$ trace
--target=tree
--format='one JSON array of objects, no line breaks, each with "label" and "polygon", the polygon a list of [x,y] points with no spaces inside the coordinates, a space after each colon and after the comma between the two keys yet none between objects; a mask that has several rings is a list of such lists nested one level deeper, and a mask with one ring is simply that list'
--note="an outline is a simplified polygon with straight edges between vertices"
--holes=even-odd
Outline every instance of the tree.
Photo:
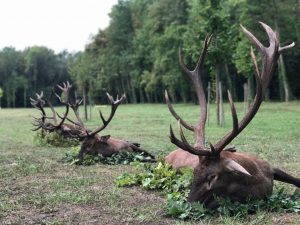
[{"label": "tree", "polygon": [[0,110],[1,108],[1,99],[3,96],[3,90],[0,86]]}]

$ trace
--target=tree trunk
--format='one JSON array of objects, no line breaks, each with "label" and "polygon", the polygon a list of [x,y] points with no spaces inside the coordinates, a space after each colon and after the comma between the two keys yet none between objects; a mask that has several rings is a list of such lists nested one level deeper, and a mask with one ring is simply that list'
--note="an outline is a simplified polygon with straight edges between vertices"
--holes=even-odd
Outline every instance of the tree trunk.
[{"label": "tree trunk", "polygon": [[149,93],[145,91],[147,103],[151,103],[151,97]]},{"label": "tree trunk", "polygon": [[227,82],[228,88],[231,94],[234,99],[236,98],[236,92],[234,84],[234,82],[231,75],[230,76],[228,65],[226,64],[224,64],[226,77],[227,78]]},{"label": "tree trunk", "polygon": [[126,87],[125,89],[126,85],[126,81],[123,79],[127,79],[122,77],[122,76],[120,76],[121,84],[121,89],[122,89],[121,93],[117,93],[120,95],[123,95],[121,94],[126,93]]},{"label": "tree trunk", "polygon": [[219,89],[219,123],[220,121],[219,125],[222,126],[224,126],[225,125],[224,114],[223,100],[222,89],[222,83],[220,82],[218,83]]},{"label": "tree trunk", "polygon": [[83,98],[84,112],[84,116],[85,120],[88,120],[87,104],[87,98],[86,87],[84,84],[83,89]]},{"label": "tree trunk", "polygon": [[16,106],[16,90],[14,86],[12,89],[12,98],[13,108],[17,107]]},{"label": "tree trunk", "polygon": [[135,89],[132,84],[132,80],[128,75],[127,82],[128,90],[132,91],[131,92],[132,99],[132,103],[137,103],[137,98]]},{"label": "tree trunk", "polygon": [[208,82],[207,95],[207,123],[208,127],[210,123],[210,102],[211,90],[211,86],[210,82]]},{"label": "tree trunk", "polygon": [[157,90],[155,90],[154,93],[154,99],[155,103],[159,103],[158,102]]},{"label": "tree trunk", "polygon": [[139,98],[140,102],[140,103],[144,103],[145,101],[143,92],[142,88],[139,88],[139,96],[140,100]]},{"label": "tree trunk", "polygon": [[89,111],[89,115],[90,113],[89,118],[91,121],[92,117],[92,100],[90,92],[88,92],[88,97]]},{"label": "tree trunk", "polygon": [[280,90],[280,96],[283,101],[283,98],[285,102],[288,102],[290,99],[291,94],[290,91],[289,85],[287,80],[285,67],[283,57],[284,56],[280,55],[279,60],[279,65],[278,63],[279,69],[279,85],[281,86],[279,90]]},{"label": "tree trunk", "polygon": [[24,85],[23,99],[23,105],[26,109],[27,105],[27,87]]},{"label": "tree trunk", "polygon": [[7,90],[3,93],[6,93],[6,105],[9,109],[11,106],[11,104],[10,91],[8,87],[4,88]]},{"label": "tree trunk", "polygon": [[244,83],[243,85],[244,95],[244,114],[246,114],[248,110],[249,107],[248,102],[248,83]]},{"label": "tree trunk", "polygon": [[180,88],[180,95],[183,102],[186,103],[187,101],[187,97],[185,92],[183,88]]},{"label": "tree trunk", "polygon": [[220,119],[219,115],[220,107],[219,109],[220,105],[220,98],[219,94],[220,94],[219,90],[219,86],[220,72],[221,72],[220,69],[220,65],[219,63],[216,67],[216,71],[215,88],[217,89],[215,89],[216,109],[216,113],[217,125],[220,126]]}]

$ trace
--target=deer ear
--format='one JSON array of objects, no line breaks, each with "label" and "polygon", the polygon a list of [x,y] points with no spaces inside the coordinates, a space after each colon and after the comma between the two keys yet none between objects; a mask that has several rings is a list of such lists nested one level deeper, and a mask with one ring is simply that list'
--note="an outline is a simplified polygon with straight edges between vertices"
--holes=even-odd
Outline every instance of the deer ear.
[{"label": "deer ear", "polygon": [[226,169],[228,169],[230,171],[234,172],[238,172],[248,176],[252,176],[251,175],[245,168],[235,161],[231,159],[227,159],[226,162],[226,166],[225,164]]},{"label": "deer ear", "polygon": [[110,135],[104,135],[106,136],[101,136],[100,141],[103,142],[107,142],[107,141],[110,137]]}]

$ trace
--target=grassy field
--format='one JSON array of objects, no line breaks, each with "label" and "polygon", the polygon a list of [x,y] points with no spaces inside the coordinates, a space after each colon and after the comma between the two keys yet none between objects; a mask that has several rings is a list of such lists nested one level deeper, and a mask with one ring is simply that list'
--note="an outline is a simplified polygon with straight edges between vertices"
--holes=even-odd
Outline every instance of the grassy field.
[{"label": "grassy field", "polygon": [[[166,199],[159,193],[146,191],[137,187],[131,188],[118,188],[115,184],[116,177],[126,171],[135,171],[134,167],[127,165],[96,165],[87,167],[64,164],[60,162],[69,148],[58,148],[43,146],[37,146],[33,141],[34,133],[30,131],[32,116],[39,114],[33,109],[1,109],[0,114],[0,224],[300,224],[300,214],[271,213],[261,212],[244,219],[220,216],[199,221],[181,221],[166,217],[164,208]],[[255,154],[267,160],[273,165],[281,168],[296,176],[300,176],[300,101],[290,103],[263,103],[261,109],[252,122],[246,129],[233,143],[239,150]],[[170,123],[176,126],[176,120],[172,118],[165,105],[161,104],[153,105],[145,104],[143,105],[121,105],[114,119],[104,133],[120,138],[141,143],[144,148],[155,154],[164,156],[176,148],[169,141],[168,136]],[[217,127],[214,120],[213,107],[211,107],[211,119],[210,124],[207,128],[207,136],[212,143],[219,139],[227,130],[231,129],[231,117],[228,105],[226,105],[226,125],[222,128]],[[179,104],[174,107],[187,121],[196,122],[198,113],[198,106]],[[93,119],[86,124],[91,128],[96,127],[100,122],[98,115],[95,109]],[[276,186],[284,186],[290,193],[294,190],[293,186],[276,182]],[[105,116],[109,113],[109,107],[100,107]],[[238,111],[243,112],[242,104],[237,104]]]}]

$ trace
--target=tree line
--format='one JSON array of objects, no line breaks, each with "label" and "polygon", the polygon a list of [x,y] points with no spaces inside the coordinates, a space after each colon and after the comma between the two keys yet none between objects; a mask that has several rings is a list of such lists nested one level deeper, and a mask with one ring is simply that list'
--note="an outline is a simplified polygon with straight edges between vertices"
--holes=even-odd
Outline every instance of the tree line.
[{"label": "tree line", "polygon": [[189,68],[193,67],[202,48],[203,40],[207,34],[212,34],[213,38],[207,57],[203,80],[206,87],[210,84],[212,100],[218,100],[219,85],[221,81],[223,93],[229,88],[235,100],[242,100],[244,96],[244,83],[248,88],[248,98],[252,98],[255,93],[254,89],[255,85],[253,67],[250,56],[250,44],[240,31],[240,23],[254,33],[266,44],[266,35],[257,21],[263,21],[280,32],[280,40],[284,45],[293,41],[297,43],[293,49],[287,52],[280,58],[277,70],[268,92],[268,98],[275,100],[288,100],[300,97],[300,77],[298,73],[300,66],[300,0],[294,0],[123,0],[119,0],[118,4],[113,7],[110,16],[110,24],[106,29],[100,30],[92,38],[84,51],[73,54],[66,52],[56,54],[51,50],[44,47],[30,47],[22,51],[17,51],[13,48],[5,48],[0,51],[0,86],[3,90],[2,105],[7,107],[28,106],[28,97],[40,90],[50,91],[55,84],[67,80],[71,80],[77,85],[78,95],[82,96],[88,101],[97,103],[106,101],[105,92],[116,94],[126,93],[128,102],[132,103],[147,102],[164,102],[163,93],[166,88],[173,100],[185,102],[194,101],[195,97],[189,83],[182,74],[178,64],[178,48],[181,47],[184,60]]}]

